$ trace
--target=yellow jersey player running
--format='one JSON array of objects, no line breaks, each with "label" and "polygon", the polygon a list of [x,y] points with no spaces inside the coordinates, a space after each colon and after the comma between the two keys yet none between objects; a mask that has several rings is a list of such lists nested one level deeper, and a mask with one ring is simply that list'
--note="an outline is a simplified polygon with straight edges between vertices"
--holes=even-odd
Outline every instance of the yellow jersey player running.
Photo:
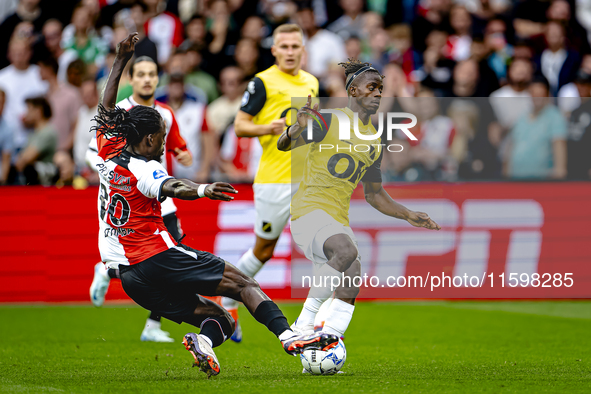
[{"label": "yellow jersey player running", "polygon": [[[255,245],[242,256],[235,266],[252,278],[272,256],[277,242],[289,218],[291,195],[291,159],[277,149],[277,140],[286,127],[286,117],[298,108],[292,108],[292,97],[318,96],[319,81],[310,74],[300,69],[304,50],[302,29],[296,24],[284,24],[276,28],[273,34],[274,45],[270,48],[277,64],[257,74],[254,79],[250,81],[242,99],[242,104],[234,123],[236,135],[240,137],[258,137],[263,151],[253,185],[256,215],[254,230],[256,235]],[[226,297],[223,301],[223,306],[229,311],[238,323],[232,340],[240,343],[242,336],[237,313],[238,302]]]},{"label": "yellow jersey player running", "polygon": [[[288,151],[301,146],[308,146],[303,178],[292,202],[291,213],[291,230],[294,241],[314,264],[314,275],[322,277],[344,276],[352,278],[361,274],[361,267],[356,238],[349,225],[348,214],[351,196],[360,180],[363,184],[366,201],[383,214],[408,221],[413,226],[436,230],[441,228],[425,213],[412,211],[394,201],[382,187],[380,164],[382,159],[383,150],[377,148],[383,143],[380,137],[368,141],[359,138],[353,131],[354,113],[358,114],[358,131],[366,137],[377,134],[370,117],[378,111],[383,87],[381,73],[369,64],[350,59],[345,63],[338,63],[345,68],[348,98],[348,107],[337,109],[349,117],[351,128],[351,137],[347,140],[339,140],[339,123],[334,114],[325,117],[326,125],[313,127],[312,139],[308,139],[308,133],[303,133],[312,114],[317,114],[318,103],[312,109],[310,95],[307,104],[298,111],[297,121],[282,134],[277,145],[279,150]],[[355,300],[359,292],[359,288],[344,280],[334,292],[334,298],[327,311],[323,331],[343,337],[353,315]],[[321,287],[312,287],[300,315],[292,327],[300,332],[308,332],[314,330],[314,321],[320,307],[333,293],[331,286]],[[372,149],[362,152],[346,148],[358,144],[369,145]],[[341,149],[320,149],[320,145],[337,147]]]}]

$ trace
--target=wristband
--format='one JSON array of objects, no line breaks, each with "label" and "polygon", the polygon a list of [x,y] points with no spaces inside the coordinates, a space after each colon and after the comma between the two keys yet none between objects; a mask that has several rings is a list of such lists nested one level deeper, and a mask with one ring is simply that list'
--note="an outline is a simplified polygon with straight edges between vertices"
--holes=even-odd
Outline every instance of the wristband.
[{"label": "wristband", "polygon": [[205,193],[205,188],[210,184],[200,184],[198,188],[198,196],[201,198],[205,196],[204,191]]}]

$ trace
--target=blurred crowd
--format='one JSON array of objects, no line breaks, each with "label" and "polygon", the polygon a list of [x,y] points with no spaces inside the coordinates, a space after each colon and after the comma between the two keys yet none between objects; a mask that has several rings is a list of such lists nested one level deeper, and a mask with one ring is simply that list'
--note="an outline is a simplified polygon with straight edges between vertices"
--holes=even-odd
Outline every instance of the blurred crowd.
[{"label": "blurred crowd", "polygon": [[[201,182],[213,179],[237,182],[252,182],[261,150],[256,139],[236,138],[232,124],[247,83],[255,74],[275,64],[271,51],[273,29],[284,22],[298,23],[303,28],[306,53],[302,67],[320,80],[320,97],[346,97],[343,69],[337,63],[353,57],[371,63],[385,74],[383,97],[393,97],[392,111],[406,110],[417,115],[418,124],[410,130],[419,138],[414,142],[399,134],[396,142],[404,147],[402,152],[385,155],[382,167],[386,181],[438,181],[516,179],[524,180],[591,179],[591,103],[588,99],[591,89],[591,0],[316,0],[308,1],[260,0],[1,0],[0,5],[0,184],[84,185],[98,181],[84,159],[93,118],[115,54],[116,44],[133,31],[140,33],[135,56],[150,56],[159,65],[159,81],[156,98],[172,107],[197,164],[181,175]],[[133,94],[128,72],[123,73],[118,100]]]}]

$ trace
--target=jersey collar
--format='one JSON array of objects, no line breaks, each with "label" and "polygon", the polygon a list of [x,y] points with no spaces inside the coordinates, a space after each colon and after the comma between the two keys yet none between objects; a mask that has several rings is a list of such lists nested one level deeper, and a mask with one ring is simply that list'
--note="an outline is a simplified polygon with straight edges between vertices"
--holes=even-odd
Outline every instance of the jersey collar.
[{"label": "jersey collar", "polygon": [[[132,107],[135,106],[142,105],[138,103],[133,99],[133,96],[129,96],[127,99],[132,106]],[[153,108],[155,108],[155,100],[154,103],[150,106]]]}]

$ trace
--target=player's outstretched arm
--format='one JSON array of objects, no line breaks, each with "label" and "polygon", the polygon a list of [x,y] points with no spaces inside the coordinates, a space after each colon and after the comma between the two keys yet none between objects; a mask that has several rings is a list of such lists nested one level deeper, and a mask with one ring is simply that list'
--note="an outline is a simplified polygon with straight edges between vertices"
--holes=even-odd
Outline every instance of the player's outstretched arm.
[{"label": "player's outstretched arm", "polygon": [[239,193],[229,184],[224,182],[217,182],[210,184],[198,184],[186,179],[179,179],[171,178],[164,183],[162,187],[162,195],[169,197],[187,200],[194,200],[202,197],[206,197],[213,200],[231,201],[235,198],[229,194],[235,194]]},{"label": "player's outstretched arm", "polygon": [[393,200],[383,188],[381,183],[375,182],[363,182],[364,192],[366,201],[373,207],[385,215],[408,221],[412,225],[416,227],[422,227],[434,230],[439,230],[442,228],[425,213],[421,212],[412,211]]},{"label": "player's outstretched arm", "polygon": [[[309,112],[311,108],[311,95],[308,95],[308,97],[306,105],[298,110],[297,117],[297,122],[292,125],[285,130],[278,139],[277,146],[278,150],[283,151],[289,151],[297,147],[305,144],[305,140],[301,137],[301,133],[307,128],[308,120],[310,116]],[[318,104],[314,104],[314,111],[318,111]]]},{"label": "player's outstretched arm", "polygon": [[110,109],[115,107],[119,83],[124,69],[127,63],[131,58],[133,56],[135,43],[139,40],[137,32],[130,34],[123,40],[117,46],[116,56],[103,92],[102,104],[105,108]]}]

